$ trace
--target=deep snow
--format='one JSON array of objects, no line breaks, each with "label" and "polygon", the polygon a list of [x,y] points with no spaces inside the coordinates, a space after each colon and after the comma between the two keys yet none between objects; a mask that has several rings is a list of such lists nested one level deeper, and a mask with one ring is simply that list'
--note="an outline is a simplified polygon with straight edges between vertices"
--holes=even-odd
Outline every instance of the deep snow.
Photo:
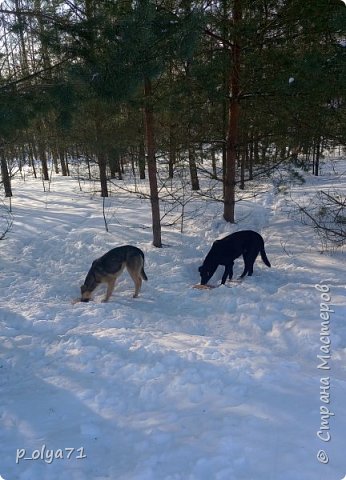
[{"label": "deep snow", "polygon": [[[229,225],[221,220],[221,205],[200,200],[187,204],[190,210],[202,205],[204,214],[186,222],[184,234],[173,228],[163,228],[164,249],[152,247],[149,202],[120,192],[106,201],[110,233],[104,230],[101,201],[86,182],[81,193],[77,180],[53,176],[50,191],[43,192],[41,182],[28,177],[24,180],[17,176],[14,182],[13,229],[0,244],[1,265],[0,436],[0,475],[6,480],[314,480],[341,480],[346,474],[345,442],[346,428],[346,323],[345,258],[343,252],[322,253],[316,233],[290,216],[287,195],[277,194],[269,182],[262,195],[237,204],[238,225]],[[233,231],[249,228],[259,231],[264,237],[271,270],[257,259],[253,278],[246,277],[241,285],[199,291],[190,287],[199,281],[198,267],[215,239]],[[94,302],[72,305],[93,259],[115,246],[132,243],[145,251],[148,282],[144,282],[139,299],[132,299],[133,283],[127,274],[122,275],[109,304],[101,303],[103,288],[96,293]],[[335,180],[327,171],[318,180],[306,174],[307,184],[291,188],[296,200]],[[333,310],[321,344],[321,303],[323,311]],[[331,370],[319,368],[322,345],[332,353],[326,364]],[[330,456],[327,465],[316,460],[320,449]],[[326,390],[331,396],[320,398],[321,378]],[[317,437],[322,424],[323,435],[331,434],[329,442]],[[220,268],[210,283],[217,284],[223,272]],[[242,260],[235,263],[235,275],[242,272]],[[316,283],[328,290],[327,295],[315,288]],[[44,457],[36,460],[23,459],[35,455]],[[344,177],[337,177],[337,182],[344,185]],[[330,338],[331,346],[322,343]]]}]

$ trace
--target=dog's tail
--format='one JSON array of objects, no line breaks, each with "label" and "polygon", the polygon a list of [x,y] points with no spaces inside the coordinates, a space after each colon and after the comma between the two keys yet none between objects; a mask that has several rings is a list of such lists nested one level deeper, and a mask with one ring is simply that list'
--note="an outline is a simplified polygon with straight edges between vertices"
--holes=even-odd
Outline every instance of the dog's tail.
[{"label": "dog's tail", "polygon": [[141,278],[146,281],[148,280],[148,278],[144,270],[144,266],[145,258],[144,254],[140,249],[140,254],[142,258],[142,264],[140,274]]},{"label": "dog's tail", "polygon": [[146,274],[144,270],[144,267],[142,267],[141,270],[141,276],[143,280],[147,281],[148,279]]},{"label": "dog's tail", "polygon": [[266,265],[269,267],[271,267],[271,265],[268,259],[265,251],[264,246],[263,246],[260,251],[260,253],[262,260],[265,264]]}]

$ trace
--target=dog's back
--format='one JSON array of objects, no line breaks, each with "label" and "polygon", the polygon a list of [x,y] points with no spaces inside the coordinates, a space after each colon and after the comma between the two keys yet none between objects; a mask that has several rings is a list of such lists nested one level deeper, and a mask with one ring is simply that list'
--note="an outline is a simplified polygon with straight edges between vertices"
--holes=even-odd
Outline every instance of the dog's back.
[{"label": "dog's back", "polygon": [[128,245],[117,247],[109,251],[99,258],[94,261],[92,265],[97,272],[101,275],[115,274],[121,269],[125,266],[131,265],[134,266],[138,265],[138,269],[140,269],[139,266],[143,269],[143,279],[147,280],[144,270],[144,253],[138,248],[134,246]]},{"label": "dog's back", "polygon": [[222,262],[226,261],[226,263],[239,257],[246,251],[255,251],[260,252],[264,250],[264,242],[262,236],[257,232],[250,230],[245,230],[233,233],[221,239],[214,242],[211,251],[213,256],[216,256],[220,264],[225,264]]}]

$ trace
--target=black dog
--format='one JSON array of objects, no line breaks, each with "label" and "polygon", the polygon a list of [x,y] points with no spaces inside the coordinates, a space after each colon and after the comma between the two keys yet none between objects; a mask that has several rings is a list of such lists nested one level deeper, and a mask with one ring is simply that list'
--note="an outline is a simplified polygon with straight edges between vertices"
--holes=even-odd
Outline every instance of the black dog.
[{"label": "black dog", "polygon": [[243,278],[247,273],[250,277],[253,273],[253,266],[259,252],[264,263],[269,267],[272,267],[265,253],[263,237],[256,232],[249,230],[245,230],[234,233],[214,242],[202,265],[199,269],[201,277],[201,285],[206,285],[215,272],[219,265],[225,266],[225,270],[222,279],[222,284],[225,284],[228,275],[230,281],[233,275],[233,268],[234,260],[242,255],[244,260],[245,268],[240,278]]}]

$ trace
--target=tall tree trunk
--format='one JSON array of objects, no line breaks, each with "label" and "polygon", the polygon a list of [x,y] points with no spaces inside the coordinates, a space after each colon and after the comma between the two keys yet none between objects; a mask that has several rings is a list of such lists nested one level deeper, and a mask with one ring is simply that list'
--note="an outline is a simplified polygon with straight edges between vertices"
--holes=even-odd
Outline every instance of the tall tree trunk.
[{"label": "tall tree trunk", "polygon": [[43,180],[48,181],[49,181],[49,175],[47,158],[46,147],[44,140],[44,132],[45,128],[43,120],[39,119],[38,121],[37,128],[38,135],[37,136],[37,150],[35,153],[36,157],[37,155],[41,164],[42,172],[42,176]]},{"label": "tall tree trunk", "polygon": [[[229,82],[230,97],[229,112],[228,134],[227,139],[226,162],[224,197],[224,219],[229,222],[234,223],[235,219],[235,185],[238,135],[240,112],[240,105],[239,101],[240,91],[240,71],[241,65],[240,61],[241,53],[239,34],[235,31],[233,42],[230,53],[231,57],[231,66]],[[236,31],[242,18],[242,9],[241,0],[234,0],[232,12],[234,30]]]},{"label": "tall tree trunk", "polygon": [[242,152],[240,158],[240,184],[239,186],[241,190],[244,190],[245,188],[245,168],[247,153],[247,147],[245,147]]},{"label": "tall tree trunk", "polygon": [[152,89],[151,80],[147,77],[144,78],[144,83],[145,105],[144,110],[145,128],[147,148],[148,166],[148,173],[150,189],[150,195],[152,215],[153,245],[158,248],[162,248],[161,233],[160,211],[158,191],[157,178],[156,153],[154,129],[154,120],[152,100]]},{"label": "tall tree trunk", "polygon": [[11,181],[8,169],[7,162],[5,156],[4,148],[2,145],[0,148],[0,156],[1,172],[1,176],[4,187],[5,195],[7,197],[12,197]]},{"label": "tall tree trunk", "polygon": [[176,148],[175,131],[174,133],[175,128],[171,119],[169,127],[169,166],[168,164],[169,170],[168,175],[170,179],[172,179],[174,175],[174,169],[176,162]]},{"label": "tall tree trunk", "polygon": [[217,179],[217,175],[216,158],[216,151],[214,147],[212,147],[211,152],[212,170],[212,174],[214,179]]},{"label": "tall tree trunk", "polygon": [[52,154],[52,158],[55,171],[56,174],[59,174],[59,166],[58,161],[59,157],[57,152],[57,148],[56,145],[53,145],[51,153]]},{"label": "tall tree trunk", "polygon": [[99,170],[99,175],[101,191],[101,197],[108,197],[107,172],[107,160],[106,149],[104,139],[102,135],[102,129],[101,124],[102,115],[100,109],[100,105],[96,104],[94,109],[95,133],[96,152],[97,162]]},{"label": "tall tree trunk", "polygon": [[130,158],[130,160],[132,173],[134,177],[136,176],[135,159],[135,153],[133,149],[134,148],[130,148],[128,154],[129,152]]},{"label": "tall tree trunk", "polygon": [[251,136],[250,143],[250,144],[248,148],[249,152],[248,155],[248,170],[249,174],[248,178],[250,181],[253,180],[253,163],[254,151],[253,136]]},{"label": "tall tree trunk", "polygon": [[[188,121],[187,132],[188,152],[189,172],[190,170],[191,187],[194,192],[200,189],[197,171],[195,156],[195,148],[193,144],[192,131],[192,113],[190,103],[188,103]],[[186,67],[187,90],[189,98],[192,98],[192,94],[191,75],[190,71],[191,69],[191,61],[188,61]]]},{"label": "tall tree trunk", "polygon": [[[176,153],[177,153],[176,149],[175,118],[176,114],[174,110],[174,98],[171,92],[169,102],[169,144],[168,175],[169,179],[173,179],[174,173],[174,169],[176,162]],[[173,62],[170,62],[169,71],[169,91],[172,92],[174,91],[174,75],[173,70],[174,72]]]},{"label": "tall tree trunk", "polygon": [[264,140],[262,144],[261,153],[261,161],[264,166],[266,162],[266,158],[268,146],[268,141],[266,140]]},{"label": "tall tree trunk", "polygon": [[315,142],[316,149],[315,150],[315,154],[314,171],[314,175],[317,176],[319,175],[320,156],[321,154],[321,139],[322,138],[318,137]]},{"label": "tall tree trunk", "polygon": [[62,174],[64,176],[68,176],[68,172],[67,163],[65,159],[66,156],[64,151],[63,148],[60,147],[59,150],[59,156],[61,168]]},{"label": "tall tree trunk", "polygon": [[34,8],[37,13],[37,17],[38,27],[39,32],[41,56],[43,65],[46,71],[46,75],[48,75],[51,79],[51,74],[50,70],[51,66],[51,62],[46,42],[44,38],[46,34],[44,24],[42,20],[41,4],[41,0],[34,0]]},{"label": "tall tree trunk", "polygon": [[[222,82],[223,95],[222,106],[222,141],[223,139],[222,148],[222,176],[223,198],[225,198],[227,155],[227,138],[229,118],[229,79],[229,48],[224,41],[223,48]],[[228,4],[228,0],[222,0],[222,35],[225,40],[229,37],[229,23]]]},{"label": "tall tree trunk", "polygon": [[33,171],[34,178],[37,179],[36,167],[35,166],[35,159],[34,148],[32,143],[29,143],[28,147],[28,151],[29,165],[30,166],[32,167]]},{"label": "tall tree trunk", "polygon": [[188,153],[189,166],[191,182],[191,187],[193,191],[196,191],[200,189],[197,171],[197,168],[195,158],[195,152],[194,147],[193,147],[190,142],[189,146]]},{"label": "tall tree trunk", "polygon": [[42,176],[43,180],[48,181],[49,179],[49,174],[48,167],[47,156],[44,143],[41,139],[39,139],[38,144],[38,151],[40,159],[42,170]]},{"label": "tall tree trunk", "polygon": [[103,151],[98,154],[98,162],[100,178],[101,193],[101,197],[106,198],[104,197],[108,197],[107,175],[107,160],[106,156]]},{"label": "tall tree trunk", "polygon": [[116,174],[118,175],[118,179],[122,181],[122,174],[120,164],[120,153],[118,149],[114,147],[111,151],[110,156],[108,161],[110,169],[111,177],[112,179],[116,178]]},{"label": "tall tree trunk", "polygon": [[141,141],[139,145],[138,156],[138,165],[139,169],[140,179],[145,179],[145,147],[142,141]]},{"label": "tall tree trunk", "polygon": [[123,165],[122,161],[123,163],[122,157],[120,153],[118,153],[118,155],[116,159],[117,162],[116,169],[117,167],[118,177],[119,180],[123,180],[124,170]]},{"label": "tall tree trunk", "polygon": [[89,154],[88,153],[86,160],[88,173],[88,178],[90,182],[92,178],[91,170],[90,159]]},{"label": "tall tree trunk", "polygon": [[24,34],[25,27],[23,19],[23,15],[21,14],[22,8],[19,0],[14,1],[17,20],[17,25],[19,36],[19,45],[20,59],[20,63],[23,75],[26,76],[29,74],[28,58],[27,56],[26,45],[25,41]]}]

